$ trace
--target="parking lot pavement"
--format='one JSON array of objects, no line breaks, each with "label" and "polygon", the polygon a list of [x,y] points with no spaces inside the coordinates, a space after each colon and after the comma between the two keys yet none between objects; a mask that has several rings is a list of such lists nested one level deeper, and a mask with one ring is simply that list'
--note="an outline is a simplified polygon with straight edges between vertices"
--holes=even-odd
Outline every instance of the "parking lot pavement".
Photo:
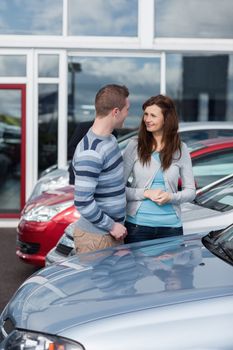
[{"label": "parking lot pavement", "polygon": [[16,228],[0,228],[0,237],[1,241],[0,246],[0,313],[6,304],[19,286],[22,282],[34,272],[37,270],[32,265],[26,264],[19,260],[15,253],[16,241]]}]

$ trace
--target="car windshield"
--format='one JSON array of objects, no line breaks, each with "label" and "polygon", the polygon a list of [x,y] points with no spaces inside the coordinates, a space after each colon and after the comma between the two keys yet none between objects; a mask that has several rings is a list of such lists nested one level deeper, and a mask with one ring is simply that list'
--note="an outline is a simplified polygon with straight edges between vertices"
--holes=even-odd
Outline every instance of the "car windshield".
[{"label": "car windshield", "polygon": [[232,176],[221,183],[214,186],[198,193],[194,202],[199,205],[203,207],[215,210],[222,212],[225,212],[233,209],[233,176]]},{"label": "car windshield", "polygon": [[232,225],[227,228],[223,230],[215,231],[210,232],[208,235],[202,238],[202,242],[206,248],[219,257],[231,265],[233,265],[233,225]]}]

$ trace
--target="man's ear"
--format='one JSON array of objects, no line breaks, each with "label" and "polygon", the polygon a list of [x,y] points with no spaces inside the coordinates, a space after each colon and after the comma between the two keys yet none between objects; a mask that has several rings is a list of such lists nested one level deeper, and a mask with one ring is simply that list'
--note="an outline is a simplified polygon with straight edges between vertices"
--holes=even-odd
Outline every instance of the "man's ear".
[{"label": "man's ear", "polygon": [[112,115],[115,117],[117,117],[119,113],[119,107],[118,109],[117,107],[112,110]]},{"label": "man's ear", "polygon": [[116,108],[113,108],[115,118],[117,116],[119,112],[119,108],[115,107]]}]

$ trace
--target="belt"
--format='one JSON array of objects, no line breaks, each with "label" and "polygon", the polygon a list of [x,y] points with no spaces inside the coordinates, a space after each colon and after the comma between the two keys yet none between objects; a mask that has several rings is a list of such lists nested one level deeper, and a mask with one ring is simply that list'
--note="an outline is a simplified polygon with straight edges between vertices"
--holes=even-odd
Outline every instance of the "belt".
[{"label": "belt", "polygon": [[126,223],[125,221],[125,224],[130,225],[133,227],[147,228],[151,227],[149,226],[145,226],[132,223],[127,221]]}]

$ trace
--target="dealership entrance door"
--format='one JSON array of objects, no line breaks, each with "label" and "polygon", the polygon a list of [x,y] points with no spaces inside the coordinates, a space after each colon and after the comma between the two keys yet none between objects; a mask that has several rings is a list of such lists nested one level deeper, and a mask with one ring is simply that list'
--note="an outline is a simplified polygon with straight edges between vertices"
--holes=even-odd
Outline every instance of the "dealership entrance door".
[{"label": "dealership entrance door", "polygon": [[26,114],[26,84],[0,84],[0,218],[18,218],[25,202],[25,142],[26,132],[25,128]]}]

